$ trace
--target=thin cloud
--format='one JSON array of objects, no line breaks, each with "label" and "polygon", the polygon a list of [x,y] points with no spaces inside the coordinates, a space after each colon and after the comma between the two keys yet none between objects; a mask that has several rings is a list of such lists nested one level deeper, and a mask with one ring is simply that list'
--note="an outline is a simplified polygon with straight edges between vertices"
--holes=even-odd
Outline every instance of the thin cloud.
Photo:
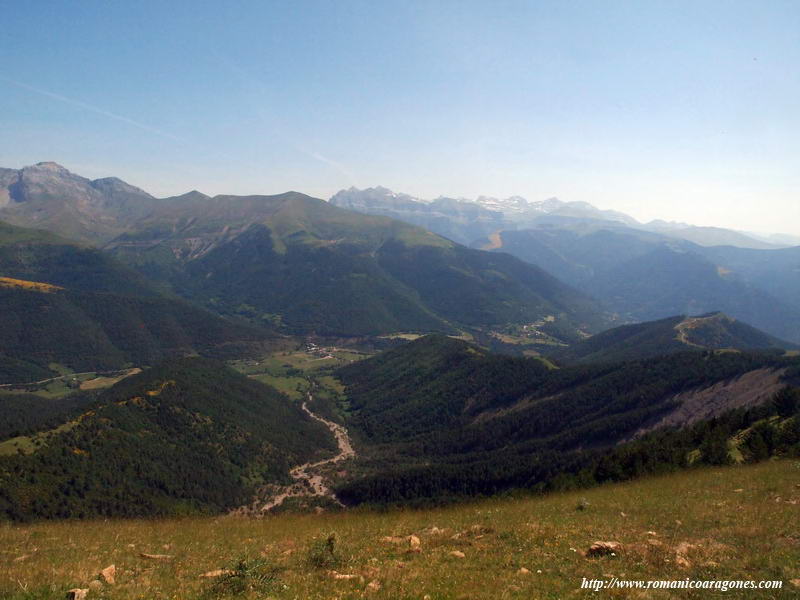
[{"label": "thin cloud", "polygon": [[170,133],[161,130],[118,114],[108,111],[96,106],[56,93],[29,85],[25,83],[10,79],[0,76],[2,80],[17,87],[60,102],[121,122],[156,135],[162,137],[181,143],[186,143],[183,139]]},{"label": "thin cloud", "polygon": [[347,179],[351,185],[355,186],[356,182],[355,178],[351,171],[346,166],[315,151],[309,151],[302,148],[295,143],[291,144],[299,151],[306,154],[312,158],[325,164],[332,167]]},{"label": "thin cloud", "polygon": [[[352,185],[356,185],[356,179],[351,169],[342,163],[326,156],[314,150],[307,148],[307,144],[300,142],[295,136],[291,136],[281,131],[282,127],[264,114],[262,107],[254,104],[253,108],[255,114],[266,128],[275,136],[281,139],[283,143],[291,147],[296,151],[307,156],[332,168],[345,178]],[[250,73],[244,68],[228,59],[225,55],[213,49],[211,53],[217,60],[242,81],[261,94],[267,94],[269,90],[268,86]]]}]

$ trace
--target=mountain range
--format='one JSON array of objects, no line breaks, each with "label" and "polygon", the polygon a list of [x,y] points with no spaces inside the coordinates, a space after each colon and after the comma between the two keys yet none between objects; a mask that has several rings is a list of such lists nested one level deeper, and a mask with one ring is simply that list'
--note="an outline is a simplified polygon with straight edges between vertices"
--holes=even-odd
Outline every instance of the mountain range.
[{"label": "mountain range", "polygon": [[[501,202],[489,199],[425,202],[378,187],[365,190],[347,189],[334,195],[330,202],[364,212],[389,215],[416,223],[474,247],[513,255],[544,270],[601,302],[605,309],[624,322],[659,319],[682,313],[692,316],[720,310],[780,338],[800,343],[800,247],[781,248],[730,230],[695,227],[659,222],[643,225],[620,213],[602,211],[585,203],[563,203],[555,199],[533,204],[516,197]],[[449,210],[450,203],[458,206],[458,211]]]},{"label": "mountain range", "polygon": [[179,296],[220,315],[239,318],[291,334],[370,335],[410,330],[453,332],[464,327],[490,327],[511,322],[524,323],[552,316],[563,331],[597,331],[606,319],[595,302],[540,269],[512,257],[470,249],[425,230],[393,219],[362,215],[295,192],[272,196],[206,196],[198,192],[160,200],[117,180],[88,181],[50,162],[17,171],[5,171],[7,201],[0,211],[0,218],[95,242],[111,260],[135,270],[163,295]]},{"label": "mountain range", "polygon": [[602,222],[606,224],[619,224],[636,229],[658,233],[670,238],[686,240],[702,246],[728,245],[745,248],[770,249],[800,244],[800,240],[789,236],[761,236],[715,227],[700,227],[687,224],[657,220],[644,224],[623,212],[600,209],[589,203],[579,201],[565,202],[555,198],[538,201],[530,201],[520,196],[514,196],[504,199],[482,196],[475,199],[439,197],[431,201],[395,192],[381,186],[362,190],[354,187],[339,191],[329,199],[336,206],[369,214],[381,214],[419,225],[466,245],[501,230],[526,229],[542,225]]},{"label": "mountain range", "polygon": [[[115,178],[88,180],[50,162],[0,173],[0,513],[11,519],[209,513],[270,504],[263,495],[281,486],[300,496],[309,492],[299,482],[329,481],[328,505],[438,501],[519,488],[541,490],[608,481],[695,464],[720,464],[729,459],[730,437],[743,460],[785,451],[795,443],[796,393],[785,387],[797,384],[800,313],[797,250],[708,246],[644,228],[624,215],[577,202],[480,199],[476,202],[444,198],[427,203],[382,189],[342,191],[331,203],[296,192],[267,196],[208,196],[196,191],[160,200]],[[309,474],[308,470],[325,463],[348,429],[357,451],[351,468]],[[68,372],[72,383],[52,392],[48,381]],[[129,369],[126,377],[97,377],[97,371]],[[252,378],[280,386],[291,398]]]},{"label": "mountain range", "polygon": [[800,248],[762,250],[728,247],[703,247],[686,241],[665,239],[653,233],[627,228],[593,225],[576,228],[546,227],[517,231],[503,231],[494,236],[493,250],[508,252],[532,264],[539,265],[603,303],[606,309],[619,315],[623,321],[655,320],[678,314],[697,315],[720,310],[775,336],[795,342],[800,340]]},{"label": "mountain range", "polygon": [[[28,240],[26,253],[38,244],[37,261],[21,263],[7,251],[0,266],[7,277],[58,285],[72,291],[91,280],[97,288],[81,290],[185,301],[226,318],[244,320],[271,332],[344,336],[375,335],[402,331],[438,331],[481,330],[536,323],[565,344],[615,324],[721,311],[784,340],[800,342],[800,247],[774,249],[700,245],[674,235],[688,228],[655,222],[649,231],[625,214],[600,210],[586,203],[482,198],[475,201],[441,198],[428,202],[381,188],[342,190],[327,203],[296,192],[272,196],[207,196],[197,191],[161,200],[116,178],[88,180],[54,163],[41,163],[18,170],[0,169],[0,221],[46,230],[64,239],[59,248],[103,264],[103,274],[94,276],[85,264],[83,278],[44,257],[44,247],[56,248],[52,241]],[[714,229],[716,239],[743,234]],[[0,234],[10,237],[8,226]]]}]

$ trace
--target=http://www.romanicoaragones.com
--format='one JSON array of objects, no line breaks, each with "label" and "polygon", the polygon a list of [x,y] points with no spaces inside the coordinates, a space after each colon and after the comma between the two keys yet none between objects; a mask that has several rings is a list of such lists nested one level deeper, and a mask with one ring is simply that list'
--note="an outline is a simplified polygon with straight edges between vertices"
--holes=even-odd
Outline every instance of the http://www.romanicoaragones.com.
[{"label": "http://www.romanicoaragones.com", "polygon": [[588,579],[584,577],[580,585],[580,589],[590,589],[595,591],[621,589],[654,589],[669,590],[678,589],[693,590],[700,589],[724,592],[731,590],[749,590],[780,589],[784,586],[782,581],[727,580],[694,580],[689,578],[677,580],[625,580],[614,577],[606,579]]}]

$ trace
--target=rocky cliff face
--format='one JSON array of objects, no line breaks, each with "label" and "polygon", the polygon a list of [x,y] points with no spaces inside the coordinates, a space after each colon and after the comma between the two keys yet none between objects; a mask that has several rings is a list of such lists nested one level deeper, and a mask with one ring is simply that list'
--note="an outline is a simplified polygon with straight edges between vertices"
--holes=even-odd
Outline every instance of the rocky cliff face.
[{"label": "rocky cliff face", "polygon": [[93,243],[101,242],[116,236],[125,229],[126,222],[144,215],[153,208],[155,199],[147,193],[116,178],[90,180],[72,173],[65,168],[53,162],[44,162],[17,170],[0,168],[0,219],[21,226],[47,229],[71,238]]}]

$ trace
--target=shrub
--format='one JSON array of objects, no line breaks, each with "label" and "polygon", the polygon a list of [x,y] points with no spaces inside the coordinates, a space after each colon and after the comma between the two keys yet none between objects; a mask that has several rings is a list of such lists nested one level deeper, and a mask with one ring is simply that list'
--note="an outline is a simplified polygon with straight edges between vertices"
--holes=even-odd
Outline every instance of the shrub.
[{"label": "shrub", "polygon": [[320,569],[323,568],[332,568],[341,564],[341,559],[337,551],[336,542],[336,534],[332,533],[323,539],[315,539],[311,544],[307,553],[307,563],[312,567]]},{"label": "shrub", "polygon": [[207,592],[206,597],[217,598],[240,595],[248,592],[265,593],[274,589],[279,583],[278,574],[282,568],[270,564],[264,559],[259,558],[251,559],[243,557],[238,560],[213,582]]}]

